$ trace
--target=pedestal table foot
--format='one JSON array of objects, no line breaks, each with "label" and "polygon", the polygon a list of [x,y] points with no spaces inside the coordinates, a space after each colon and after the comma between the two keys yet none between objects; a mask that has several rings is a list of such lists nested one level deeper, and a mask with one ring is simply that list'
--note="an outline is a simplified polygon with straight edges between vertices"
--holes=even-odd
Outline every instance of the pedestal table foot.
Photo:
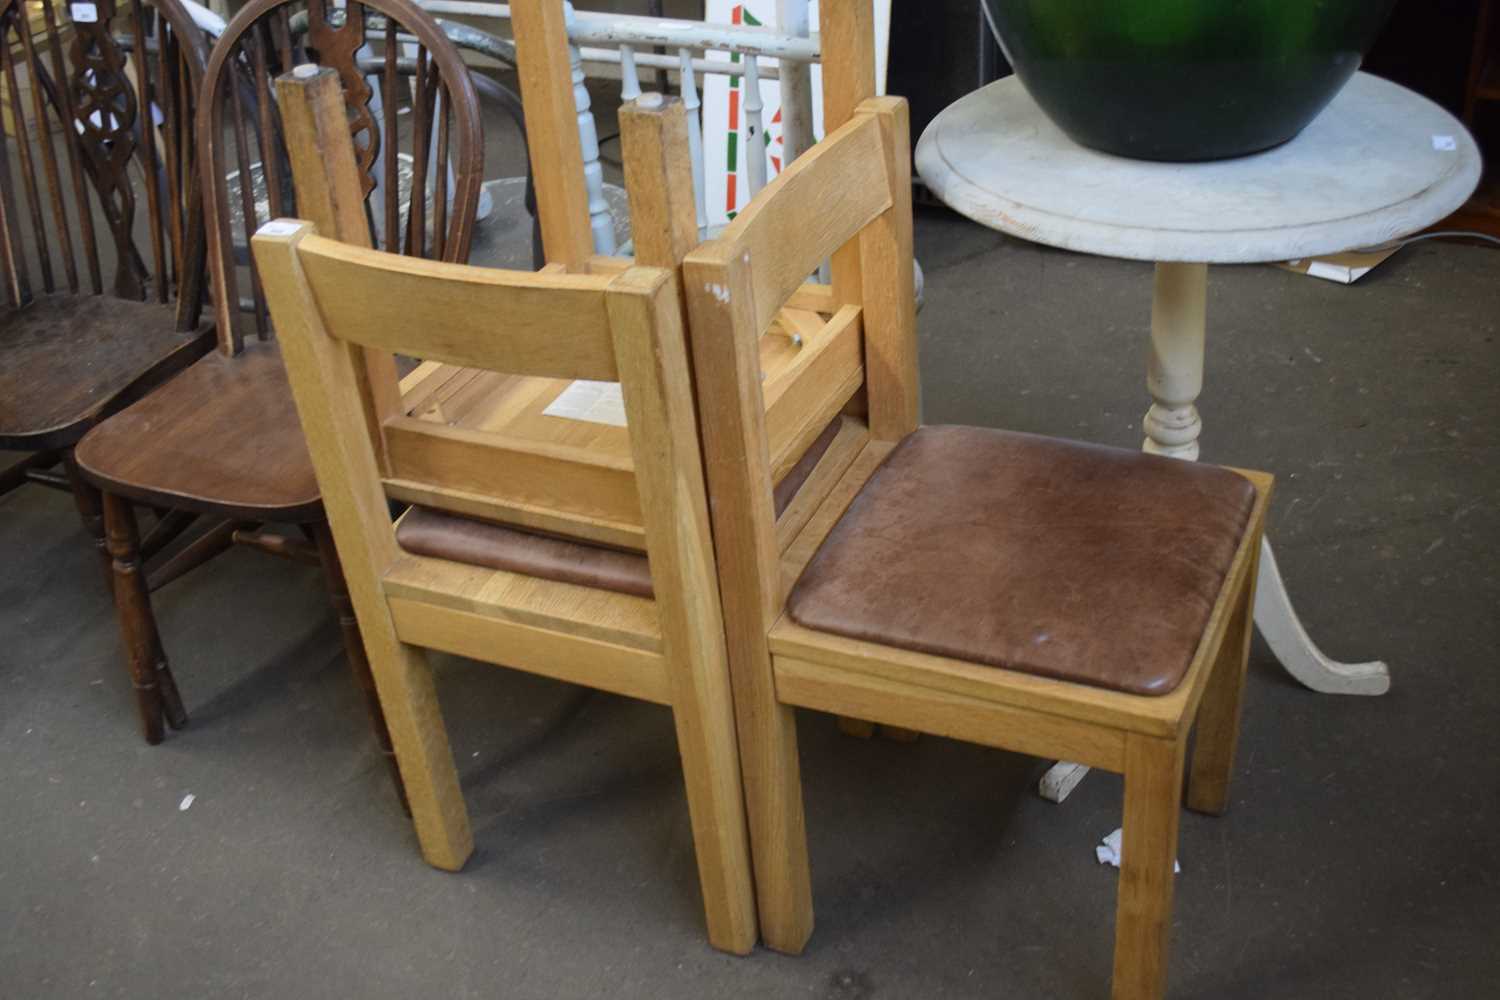
[{"label": "pedestal table foot", "polygon": [[1275,657],[1292,676],[1305,686],[1320,693],[1375,696],[1384,694],[1391,688],[1388,665],[1382,661],[1343,663],[1332,660],[1322,653],[1308,634],[1293,608],[1269,541],[1263,539],[1254,613],[1255,622]]}]

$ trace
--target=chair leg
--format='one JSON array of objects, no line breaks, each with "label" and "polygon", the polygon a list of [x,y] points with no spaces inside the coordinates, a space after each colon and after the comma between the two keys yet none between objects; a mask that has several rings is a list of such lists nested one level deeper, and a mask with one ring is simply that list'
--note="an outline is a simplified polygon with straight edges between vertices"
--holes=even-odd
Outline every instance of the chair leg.
[{"label": "chair leg", "polygon": [[153,744],[160,743],[164,735],[164,723],[181,729],[189,720],[166,660],[152,611],[139,556],[139,538],[134,513],[128,501],[116,495],[106,493],[103,497],[103,514],[117,614],[126,648],[146,742]]},{"label": "chair leg", "polygon": [[1184,740],[1168,740],[1131,734],[1126,739],[1122,860],[1117,908],[1112,1000],[1161,1000],[1165,995],[1168,971],[1168,956],[1184,760]]},{"label": "chair leg", "polygon": [[345,653],[357,684],[364,697],[378,746],[390,773],[395,791],[403,811],[409,816],[411,812],[385,718],[376,689],[372,673],[335,546],[326,521],[309,527],[308,533],[317,547],[331,601],[339,622]]},{"label": "chair leg", "polygon": [[1256,567],[1251,565],[1241,600],[1229,625],[1202,697],[1196,721],[1196,740],[1192,756],[1187,786],[1186,805],[1193,811],[1221,816],[1227,808],[1239,732],[1241,709],[1252,629]]},{"label": "chair leg", "polygon": [[[751,835],[761,939],[768,948],[787,954],[800,954],[811,935],[815,922],[794,707],[772,702],[762,717],[738,720],[742,734],[740,742]],[[751,739],[744,735],[748,729],[759,733]]]},{"label": "chair leg", "polygon": [[83,478],[72,452],[68,451],[63,460],[66,474],[71,485],[76,505],[84,526],[92,541],[108,588],[113,591],[114,572],[112,560],[105,537],[105,530],[101,507],[101,491]]},{"label": "chair leg", "polygon": [[723,683],[680,683],[673,713],[683,772],[709,940],[714,948],[737,954],[749,954],[757,939],[756,902],[746,818],[746,805],[736,744],[732,706],[727,681]]},{"label": "chair leg", "polygon": [[422,649],[400,642],[377,578],[356,579],[349,591],[359,623],[359,632],[394,749],[422,856],[431,866],[448,871],[461,870],[474,848],[468,816],[436,692],[433,673]]},{"label": "chair leg", "polygon": [[837,716],[837,722],[838,728],[844,735],[860,739],[871,739],[875,735],[876,725],[872,722],[845,716]]}]

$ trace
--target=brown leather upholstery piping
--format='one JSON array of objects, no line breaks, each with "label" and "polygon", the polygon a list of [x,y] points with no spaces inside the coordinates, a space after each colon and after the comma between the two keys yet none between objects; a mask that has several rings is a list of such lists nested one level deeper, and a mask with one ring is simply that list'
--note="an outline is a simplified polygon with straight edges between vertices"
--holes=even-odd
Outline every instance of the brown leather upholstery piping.
[{"label": "brown leather upholstery piping", "polygon": [[[413,507],[397,525],[396,538],[399,547],[410,553],[649,598],[654,597],[647,558],[638,552],[622,550],[473,519],[431,508]],[[784,511],[835,439],[842,421],[835,419],[776,487],[773,495],[777,516]]]},{"label": "brown leather upholstery piping", "polygon": [[895,647],[1137,694],[1163,695],[1177,687],[1189,666],[1248,523],[1256,494],[1251,482],[1230,470],[1089,444],[972,427],[925,427],[901,442],[865,486],[815,555],[788,598],[789,617],[805,627]]}]

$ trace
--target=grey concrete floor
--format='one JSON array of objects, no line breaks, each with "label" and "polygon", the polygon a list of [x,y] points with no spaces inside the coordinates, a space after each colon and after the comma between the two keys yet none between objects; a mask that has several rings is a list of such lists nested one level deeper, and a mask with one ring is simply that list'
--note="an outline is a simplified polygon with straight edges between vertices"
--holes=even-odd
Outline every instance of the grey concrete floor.
[{"label": "grey concrete floor", "polygon": [[[1119,823],[1120,780],[1096,773],[1061,807],[1033,795],[1043,762],[930,737],[912,745],[844,739],[826,716],[801,715],[802,753],[819,926],[804,956],[724,957],[706,946],[672,727],[666,710],[456,659],[439,660],[440,688],[478,844],[461,875],[426,868],[378,761],[316,574],[250,551],[235,551],[155,595],[160,626],[194,722],[158,748],[141,743],[113,612],[68,497],[31,487],[0,498],[0,997],[572,997],[1095,998],[1107,996],[1116,872],[1095,864],[1092,847]],[[1383,699],[1332,698],[1300,689],[1256,642],[1232,810],[1225,818],[1183,817],[1171,995],[1222,998],[1463,998],[1493,996],[1500,973],[1500,670],[1500,577],[1499,256],[1480,248],[1414,245],[1351,289],[1262,267],[1216,269],[1212,276],[1204,457],[1279,474],[1271,531],[1307,627],[1333,656],[1389,659],[1395,686]],[[929,283],[921,327],[926,419],[1003,426],[1135,447],[1140,436],[1150,268],[1023,245],[937,211],[920,212],[916,240]]]}]

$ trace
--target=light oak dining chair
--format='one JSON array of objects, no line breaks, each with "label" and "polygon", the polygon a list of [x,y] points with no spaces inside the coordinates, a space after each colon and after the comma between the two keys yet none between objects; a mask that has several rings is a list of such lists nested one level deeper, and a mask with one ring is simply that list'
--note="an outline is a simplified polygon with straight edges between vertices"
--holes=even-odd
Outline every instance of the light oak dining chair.
[{"label": "light oak dining chair", "polygon": [[[682,265],[763,939],[779,951],[800,952],[814,925],[793,709],[803,707],[1124,773],[1123,859],[1116,924],[1114,997],[1155,998],[1164,995],[1178,819],[1186,767],[1188,807],[1217,814],[1226,807],[1247,654],[1255,563],[1271,478],[1105,447],[991,429],[920,426],[913,296],[908,118],[904,100],[876,97],[768,185],[716,240],[690,252]],[[836,311],[803,351],[816,353],[778,384],[762,380],[756,342],[772,317],[824,258],[833,256]],[[772,503],[773,458],[787,433],[767,414],[771,389],[819,400],[808,410],[843,414],[841,428],[794,503],[778,517]],[[1191,765],[1186,764],[1187,735],[1196,722],[1198,734]]]},{"label": "light oak dining chair", "polygon": [[[472,850],[472,835],[424,649],[440,650],[670,706],[677,731],[710,943],[743,954],[755,944],[757,929],[729,682],[677,278],[672,270],[636,266],[612,276],[502,271],[414,260],[334,242],[314,234],[308,223],[282,220],[261,228],[253,248],[426,860],[441,869],[460,869]],[[591,462],[583,446],[525,444],[512,436],[402,416],[380,419],[370,406],[363,350],[389,351],[524,380],[579,379],[621,382],[631,461]],[[576,532],[637,541],[646,559],[622,549],[587,549],[564,536]],[[635,525],[608,522],[596,514],[600,502],[634,507]],[[346,129],[326,133],[326,158],[352,159]],[[392,528],[389,499],[422,500]]]}]

